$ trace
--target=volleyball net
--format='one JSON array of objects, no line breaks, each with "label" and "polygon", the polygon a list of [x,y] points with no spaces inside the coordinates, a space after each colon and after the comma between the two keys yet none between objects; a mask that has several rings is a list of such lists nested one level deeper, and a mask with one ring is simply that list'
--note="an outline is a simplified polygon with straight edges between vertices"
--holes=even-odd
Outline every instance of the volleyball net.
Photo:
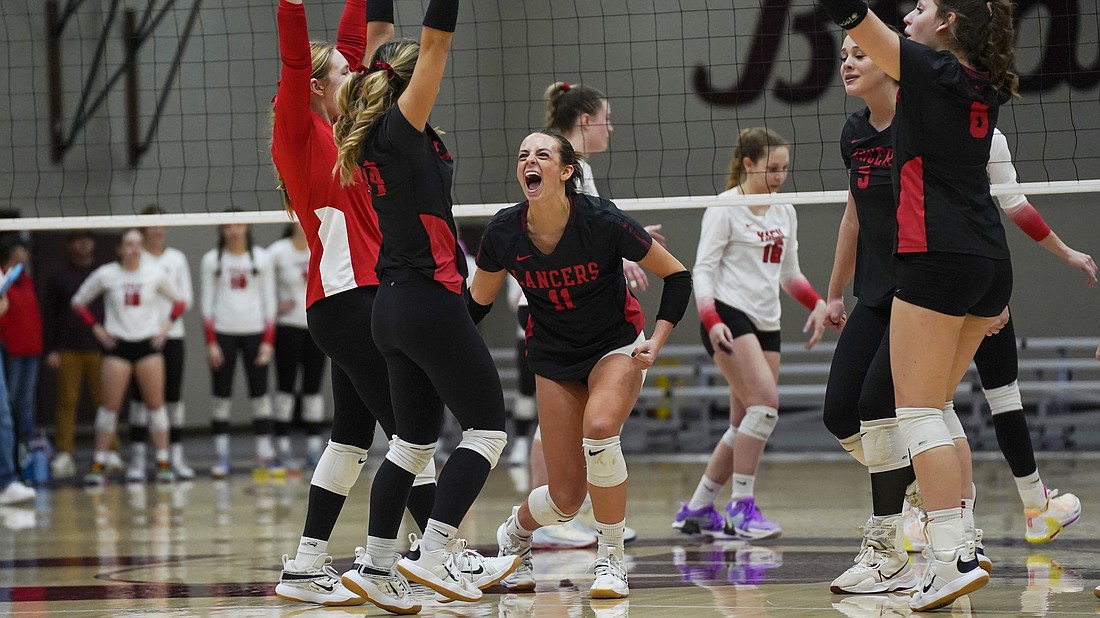
[{"label": "volleyball net", "polygon": [[[724,188],[733,146],[740,129],[764,125],[791,142],[792,172],[783,192],[767,200],[798,204],[844,203],[847,183],[837,141],[846,117],[863,103],[845,95],[840,78],[841,33],[809,0],[683,0],[674,3],[657,0],[499,0],[463,3],[450,64],[432,117],[455,156],[454,193],[457,217],[486,217],[521,198],[514,170],[515,154],[523,137],[544,124],[546,88],[556,80],[596,87],[608,95],[613,128],[608,151],[590,156],[598,190],[627,210],[698,208],[737,202],[713,197]],[[32,229],[286,222],[270,161],[268,112],[279,74],[275,0],[49,0],[0,2],[7,62],[0,70],[0,133],[9,145],[0,151],[0,208],[20,217],[0,221],[0,229]],[[995,187],[995,192],[1079,194],[1100,191],[1100,20],[1096,1],[1028,0],[1019,2],[1017,60],[1022,96],[1003,108],[998,126],[1008,138],[1022,187]],[[342,0],[306,0],[311,39],[335,40]],[[397,34],[418,39],[425,0],[396,0]],[[911,2],[873,1],[872,9],[898,27]],[[151,203],[170,214],[138,216]]]}]

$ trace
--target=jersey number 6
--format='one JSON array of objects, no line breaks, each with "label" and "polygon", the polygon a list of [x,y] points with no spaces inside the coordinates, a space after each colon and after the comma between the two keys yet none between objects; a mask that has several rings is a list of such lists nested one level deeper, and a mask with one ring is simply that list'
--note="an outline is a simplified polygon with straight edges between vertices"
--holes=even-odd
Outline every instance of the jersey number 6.
[{"label": "jersey number 6", "polygon": [[982,139],[988,135],[989,127],[988,112],[989,106],[978,101],[974,101],[971,106],[970,117],[970,132],[973,138]]}]

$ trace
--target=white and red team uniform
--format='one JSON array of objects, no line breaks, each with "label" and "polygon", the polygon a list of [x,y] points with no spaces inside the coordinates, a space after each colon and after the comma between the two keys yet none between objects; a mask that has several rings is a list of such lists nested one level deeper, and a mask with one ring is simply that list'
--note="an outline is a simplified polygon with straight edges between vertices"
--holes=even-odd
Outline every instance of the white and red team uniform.
[{"label": "white and red team uniform", "polygon": [[306,299],[310,253],[309,248],[298,250],[290,238],[283,238],[272,243],[266,250],[271,260],[274,272],[276,299],[279,306],[288,301],[296,303],[292,309],[277,316],[276,325],[307,329],[306,314]]},{"label": "white and red team uniform", "polygon": [[[706,208],[702,220],[702,227],[693,274],[695,294],[701,321],[707,331],[721,320],[715,308],[715,300],[743,312],[759,332],[780,331],[781,304],[779,296],[780,284],[802,278],[798,257],[797,218],[792,204],[778,204],[770,207],[761,215],[754,215],[748,206]],[[812,310],[818,298],[806,282],[807,290],[795,298]],[[742,194],[736,187],[719,195],[724,196]]]},{"label": "white and red team uniform", "polygon": [[164,313],[161,298],[175,293],[166,273],[160,266],[146,262],[143,258],[138,269],[131,271],[124,270],[118,262],[107,263],[93,271],[72,297],[73,305],[87,306],[100,295],[104,296],[105,314],[104,327],[108,334],[121,341],[130,342],[147,341],[159,333],[167,317]]},{"label": "white and red team uniform", "polygon": [[201,262],[202,290],[201,306],[207,343],[216,342],[215,333],[233,335],[264,334],[264,343],[273,343],[276,308],[274,276],[270,258],[264,248],[254,247],[238,256],[226,251],[210,250],[203,257]]}]

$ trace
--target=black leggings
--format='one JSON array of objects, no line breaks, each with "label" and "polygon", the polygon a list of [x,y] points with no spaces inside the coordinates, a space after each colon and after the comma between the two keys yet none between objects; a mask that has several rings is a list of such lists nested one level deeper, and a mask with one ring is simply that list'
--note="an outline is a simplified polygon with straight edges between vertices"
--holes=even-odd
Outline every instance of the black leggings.
[{"label": "black leggings", "polygon": [[276,329],[274,357],[276,367],[277,391],[285,393],[295,393],[300,367],[302,379],[300,395],[312,395],[320,392],[325,362],[325,355],[313,340],[308,329],[290,326],[280,325]]},{"label": "black leggings", "polygon": [[250,398],[256,398],[268,394],[267,366],[257,365],[256,359],[262,340],[263,334],[245,335],[235,335],[216,333],[217,341],[223,355],[223,364],[217,369],[211,369],[214,396],[218,398],[230,398],[232,394],[233,373],[238,356],[241,356],[247,379]]},{"label": "black leggings", "polygon": [[989,390],[1009,385],[1018,379],[1018,354],[1013,323],[1011,317],[1000,332],[995,335],[984,338],[974,357],[974,362],[984,389]]},{"label": "black leggings", "polygon": [[[374,307],[373,333],[388,364],[398,437],[413,444],[433,444],[439,437],[444,402],[464,429],[503,431],[505,423],[503,396],[498,373],[487,348],[470,317],[462,297],[447,290],[437,283],[415,275],[402,282],[383,280]],[[459,448],[449,458],[439,480],[431,518],[449,525],[458,526],[480,491],[490,471],[490,465],[485,457],[469,449]],[[414,475],[387,459],[380,466],[372,485],[369,536],[396,539],[402,512],[392,506],[407,503]]]},{"label": "black leggings", "polygon": [[371,334],[373,309],[377,287],[360,287],[315,301],[307,310],[309,332],[319,349],[332,360],[333,422],[331,438],[334,442],[369,449],[373,440],[376,422],[382,427],[388,437],[396,432],[387,366]]},{"label": "black leggings", "polygon": [[[527,356],[526,337],[520,337],[516,343],[516,365],[518,373],[518,389],[520,394],[526,396],[531,397],[535,397],[535,387],[536,381],[534,372],[531,370],[527,360]],[[521,328],[526,329],[530,318],[530,310],[528,306],[519,306],[517,309],[517,320]]]},{"label": "black leggings", "polygon": [[875,420],[895,416],[893,384],[890,368],[888,336],[891,305],[872,307],[856,303],[840,335],[832,360],[824,403],[823,416],[824,424],[837,439],[844,439],[860,433],[860,420]]}]

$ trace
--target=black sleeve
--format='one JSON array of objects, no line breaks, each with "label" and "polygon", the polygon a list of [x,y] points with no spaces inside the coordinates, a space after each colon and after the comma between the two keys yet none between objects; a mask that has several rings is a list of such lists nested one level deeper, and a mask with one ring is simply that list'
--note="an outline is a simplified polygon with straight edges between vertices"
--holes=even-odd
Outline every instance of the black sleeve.
[{"label": "black sleeve", "polygon": [[425,137],[424,132],[416,130],[405,117],[396,102],[392,109],[381,118],[378,129],[382,142],[389,148],[398,152],[414,152],[421,148]]},{"label": "black sleeve", "polygon": [[498,257],[499,253],[497,245],[500,239],[500,234],[503,230],[495,218],[486,228],[481,239],[479,249],[475,261],[478,268],[487,272],[497,272],[505,268]]},{"label": "black sleeve", "polygon": [[628,260],[639,263],[648,253],[653,242],[652,238],[642,225],[626,213],[617,208],[612,202],[606,201],[614,228],[613,233],[614,246],[619,255]]},{"label": "black sleeve", "polygon": [[840,152],[844,165],[845,170],[851,171],[851,156],[852,148],[851,146],[853,129],[852,128],[852,118],[849,117],[842,129],[840,141]]},{"label": "black sleeve", "polygon": [[936,81],[954,56],[947,52],[939,52],[904,37],[900,37],[899,57],[900,69],[900,83],[907,87],[918,87],[930,85]]}]

